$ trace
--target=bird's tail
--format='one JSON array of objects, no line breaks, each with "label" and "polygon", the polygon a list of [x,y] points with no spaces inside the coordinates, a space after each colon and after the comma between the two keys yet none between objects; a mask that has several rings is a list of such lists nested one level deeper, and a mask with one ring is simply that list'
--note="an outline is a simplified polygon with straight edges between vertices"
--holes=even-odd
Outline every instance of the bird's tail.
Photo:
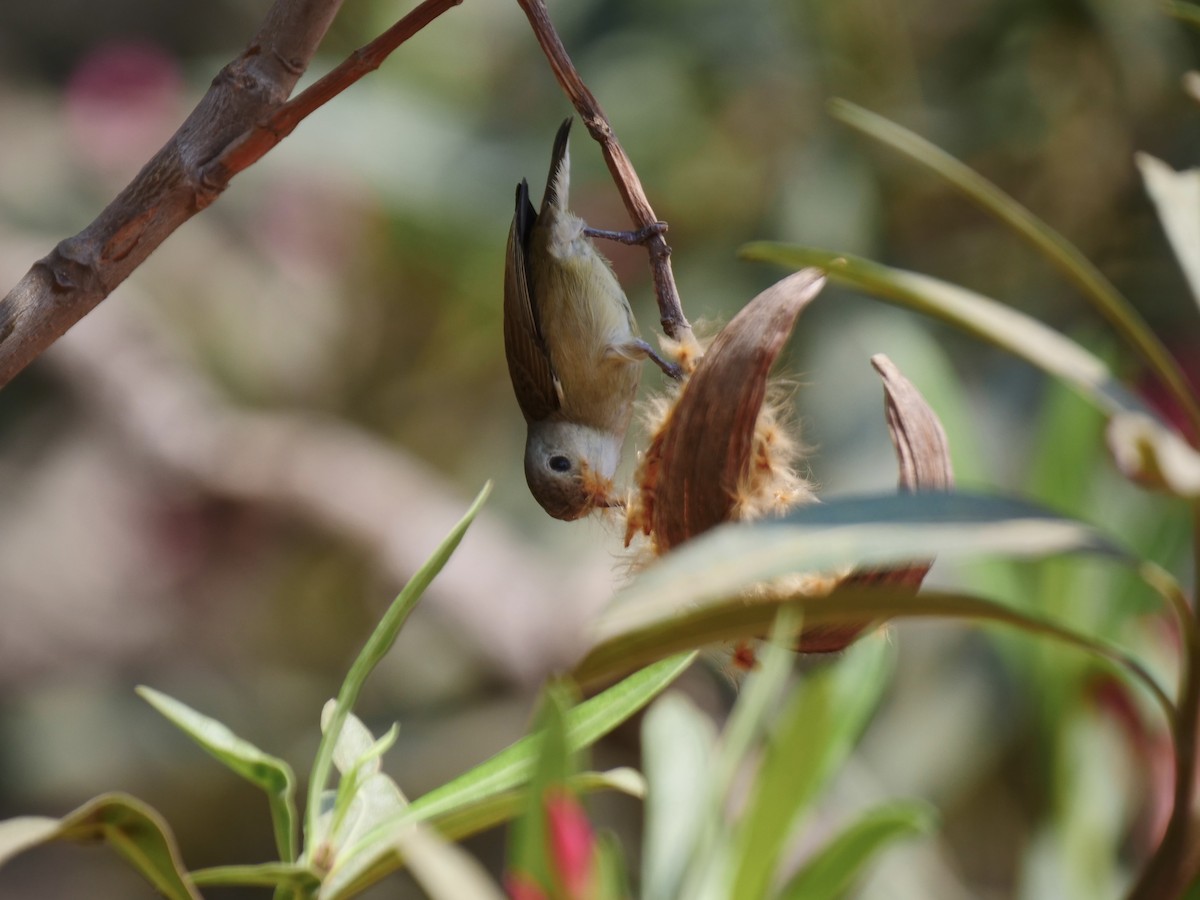
[{"label": "bird's tail", "polygon": [[552,151],[551,162],[544,195],[541,206],[541,212],[545,213],[549,208],[565,209],[568,201],[570,163],[569,158],[568,142],[570,129],[573,119],[569,116],[562,124],[557,132]]}]

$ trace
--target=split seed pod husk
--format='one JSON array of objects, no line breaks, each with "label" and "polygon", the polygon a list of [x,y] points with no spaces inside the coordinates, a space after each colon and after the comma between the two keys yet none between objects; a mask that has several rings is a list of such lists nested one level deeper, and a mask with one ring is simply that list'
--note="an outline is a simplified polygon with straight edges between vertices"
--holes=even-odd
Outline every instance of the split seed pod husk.
[{"label": "split seed pod husk", "polygon": [[[883,380],[887,427],[897,457],[899,469],[898,487],[901,492],[944,491],[953,488],[953,474],[945,432],[940,420],[917,389],[884,353],[871,357],[871,363]],[[876,585],[910,588],[915,595],[934,561],[928,560],[901,566],[855,569],[841,579],[838,586],[853,587]],[[835,652],[844,649],[874,623],[866,622],[823,626],[804,631],[796,647],[803,652]]]},{"label": "split seed pod husk", "polygon": [[[796,473],[788,452],[788,439],[776,422],[777,411],[768,400],[770,370],[791,334],[798,317],[824,286],[824,274],[807,268],[784,279],[757,296],[730,321],[699,360],[644,454],[638,473],[638,491],[630,503],[627,539],[640,530],[650,537],[654,554],[661,554],[721,523],[769,514],[782,515],[801,503],[817,501],[806,482]],[[947,490],[953,483],[944,429],[931,409],[914,387],[884,355],[871,359],[884,381],[887,423],[900,465],[900,490]],[[833,594],[840,585],[899,584],[918,589],[932,562],[921,562],[904,566],[826,574],[805,573],[748,590],[746,602],[784,602],[798,597]],[[797,649],[806,652],[831,652],[843,649],[875,623],[866,621],[810,628],[798,638]]]},{"label": "split seed pod husk", "polygon": [[698,363],[644,457],[639,480],[643,530],[651,535],[659,554],[723,522],[730,521],[753,474],[751,469],[756,433],[767,392],[768,375],[803,309],[816,297],[826,280],[818,269],[806,269],[780,281],[754,298],[723,328]]}]

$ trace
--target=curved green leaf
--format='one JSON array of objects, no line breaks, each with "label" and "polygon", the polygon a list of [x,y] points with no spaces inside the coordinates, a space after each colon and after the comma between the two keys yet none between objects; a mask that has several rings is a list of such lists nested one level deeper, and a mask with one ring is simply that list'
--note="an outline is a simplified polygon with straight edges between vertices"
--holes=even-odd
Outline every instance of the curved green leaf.
[{"label": "curved green leaf", "polygon": [[[1099,553],[1129,559],[1129,555],[1092,527],[1024,501],[981,494],[932,492],[840,498],[800,508],[782,519],[721,525],[694,539],[645,569],[617,598],[596,625],[599,643],[616,635],[731,596],[756,583],[798,572],[837,572],[850,567],[873,567],[939,558],[952,560],[992,555],[1035,558],[1071,552]],[[806,626],[812,614],[805,612]]]},{"label": "curved green leaf", "polygon": [[1145,153],[1137,153],[1135,158],[1148,194],[1154,203],[1161,223],[1190,286],[1194,298],[1200,304],[1200,170],[1194,169],[1177,172],[1165,163]]},{"label": "curved green leaf", "polygon": [[648,791],[645,807],[645,836],[643,842],[641,900],[675,900],[685,871],[693,859],[703,827],[717,810],[717,800],[711,795],[716,786],[709,776],[715,752],[716,733],[711,719],[680,693],[671,693],[661,698],[647,712],[642,725],[642,753]]},{"label": "curved green leaf", "polygon": [[1179,20],[1200,28],[1200,5],[1179,0],[1162,0],[1162,6],[1165,12]]},{"label": "curved green leaf", "polygon": [[1177,712],[1174,703],[1160,685],[1137,660],[1108,641],[1083,635],[1055,622],[986,599],[958,593],[926,591],[913,595],[910,590],[887,586],[841,588],[826,597],[801,597],[778,603],[748,603],[740,597],[678,613],[668,621],[653,622],[613,638],[595,648],[579,666],[579,677],[603,676],[686,647],[700,647],[723,641],[753,638],[764,634],[782,608],[803,613],[805,625],[829,625],[929,617],[988,622],[1016,627],[1031,634],[1045,636],[1079,648],[1111,662],[1149,692],[1169,719]]},{"label": "curved green leaf", "polygon": [[318,875],[309,868],[293,863],[265,863],[260,864],[223,866],[197,870],[191,873],[194,883],[201,887],[275,887],[292,888],[311,893],[321,884]]},{"label": "curved green leaf", "polygon": [[877,808],[865,814],[818,852],[787,884],[779,896],[781,900],[836,900],[844,894],[879,852],[895,840],[930,833],[937,823],[937,814],[929,805],[913,802],[901,802]]},{"label": "curved green leaf", "polygon": [[813,265],[824,268],[829,278],[942,320],[1007,351],[1070,384],[1112,418],[1117,427],[1109,434],[1109,445],[1122,472],[1136,482],[1167,490],[1184,497],[1196,496],[1200,455],[1160,418],[1113,377],[1104,362],[1083,347],[1032,318],[967,289],[923,275],[891,268],[860,258],[817,249],[761,242],[744,246],[742,256],[801,268]]},{"label": "curved green leaf", "polygon": [[[323,734],[310,776],[305,821],[306,834],[316,834],[321,799],[330,775],[335,744],[367,678],[394,643],[402,626],[431,582],[446,564],[490,493],[492,485],[488,481],[467,511],[427,561],[406,584],[384,615],[353,664],[337,696],[336,707]],[[316,844],[310,844],[304,852],[310,853]]]},{"label": "curved green leaf", "polygon": [[1033,318],[968,289],[932,277],[890,267],[847,254],[770,242],[757,242],[744,246],[739,253],[745,258],[776,263],[790,267],[817,266],[825,270],[831,280],[866,292],[880,298],[944,321],[1009,352],[1076,387],[1108,414],[1125,411],[1149,414],[1149,409],[1114,377],[1104,362],[1075,342]]},{"label": "curved green leaf", "polygon": [[729,895],[735,861],[732,838],[734,825],[725,814],[726,803],[740,790],[737,780],[746,760],[755,754],[783,699],[795,661],[794,637],[801,621],[798,609],[779,609],[770,625],[770,638],[761,655],[758,668],[747,676],[718,741],[708,776],[703,783],[710,800],[697,835],[691,861],[672,896],[715,898]]},{"label": "curved green leaf", "polygon": [[[437,820],[476,806],[528,781],[534,765],[540,735],[534,734],[523,738],[463,775],[413,801],[408,808],[375,827],[356,844],[341,855],[342,863],[329,873],[321,892],[322,898],[348,896],[350,890],[371,883],[370,876],[387,863],[391,853],[391,836],[415,822]],[[689,667],[695,658],[695,653],[683,653],[650,665],[567,712],[565,717],[568,748],[573,752],[590,746],[653,700]]]},{"label": "curved green leaf", "polygon": [[430,900],[505,900],[505,895],[489,876],[480,863],[458,846],[445,840],[433,830],[415,825],[396,837],[396,849]]},{"label": "curved green leaf", "polygon": [[155,810],[133,797],[118,792],[99,796],[58,820],[36,817],[24,817],[0,823],[0,865],[16,854],[39,844],[58,839],[80,842],[102,841],[109,844],[161,893],[171,900],[201,900],[181,860],[176,843],[168,825]]},{"label": "curved green leaf", "polygon": [[[448,839],[457,841],[508,821],[515,817],[521,810],[527,790],[520,788],[493,795],[478,802],[429,819],[430,823]],[[604,791],[615,791],[637,798],[645,798],[647,789],[645,779],[635,769],[623,767],[605,772],[584,772],[569,777],[567,783],[568,789],[580,794]]]},{"label": "curved green leaf", "polygon": [[887,641],[877,636],[855,644],[837,664],[812,675],[797,685],[767,744],[766,752],[735,840],[738,863],[731,896],[750,899],[767,897],[787,840],[802,815],[827,780],[849,754],[888,682],[887,673],[895,658]]},{"label": "curved green leaf", "polygon": [[566,732],[565,716],[572,699],[570,691],[562,683],[551,683],[544,692],[535,727],[537,750],[522,810],[509,831],[507,863],[507,870],[546,888],[555,883],[554,870],[547,833],[546,793],[550,788],[566,783],[576,764],[574,755],[569,748]]},{"label": "curved green leaf", "polygon": [[160,713],[190,737],[202,748],[237,774],[263,790],[267,796],[277,847],[281,860],[290,862],[296,859],[296,839],[295,782],[291,767],[284,761],[265,753],[232,732],[226,725],[193,709],[180,701],[146,686],[139,686],[135,691]]},{"label": "curved green leaf", "polygon": [[972,169],[915,133],[847,101],[838,99],[830,102],[831,113],[846,124],[904,154],[939,175],[968,198],[1009,226],[1075,283],[1093,305],[1137,352],[1165,384],[1196,427],[1200,430],[1200,408],[1176,361],[1135,308],[1077,247],[1022,205]]}]

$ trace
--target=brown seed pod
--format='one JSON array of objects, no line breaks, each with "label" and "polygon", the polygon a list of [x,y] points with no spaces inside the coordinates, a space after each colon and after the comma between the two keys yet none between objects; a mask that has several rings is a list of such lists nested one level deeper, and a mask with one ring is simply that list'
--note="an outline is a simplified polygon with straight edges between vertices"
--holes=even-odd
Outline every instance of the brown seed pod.
[{"label": "brown seed pod", "polygon": [[[887,426],[897,457],[899,469],[898,489],[902,492],[949,490],[953,487],[953,474],[945,432],[939,419],[919,392],[886,355],[876,354],[870,361],[883,380]],[[915,595],[932,565],[932,560],[903,566],[853,570],[840,581],[840,586],[888,585],[909,587]],[[797,649],[806,652],[835,652],[844,649],[873,623],[866,622],[818,627],[804,632],[797,644]]]},{"label": "brown seed pod", "polygon": [[[657,556],[721,523],[786,513],[799,504],[817,500],[806,482],[795,472],[794,443],[779,422],[779,405],[769,402],[769,373],[803,310],[819,293],[825,278],[817,269],[807,269],[787,277],[757,296],[720,332],[665,411],[638,468],[638,489],[627,508],[627,543],[639,532],[651,537],[651,551]],[[916,389],[884,355],[876,355],[871,362],[884,380],[886,421],[899,463],[901,491],[947,490],[954,484],[945,434],[935,414]],[[930,567],[930,561],[894,567],[853,570],[848,573],[799,573],[749,588],[744,597],[748,603],[782,603],[796,598],[833,595],[839,587],[875,584],[904,585],[916,592]],[[876,623],[865,620],[806,629],[795,644],[801,652],[836,652],[845,648]],[[752,645],[742,642],[735,652],[735,660],[753,658]]]},{"label": "brown seed pod", "polygon": [[778,282],[757,296],[728,323],[696,366],[662,428],[655,437],[644,460],[641,490],[651,492],[645,507],[658,552],[664,552],[718,524],[732,519],[740,488],[752,479],[756,432],[767,391],[767,377],[804,307],[816,297],[824,283],[824,275],[817,270],[808,268]]}]

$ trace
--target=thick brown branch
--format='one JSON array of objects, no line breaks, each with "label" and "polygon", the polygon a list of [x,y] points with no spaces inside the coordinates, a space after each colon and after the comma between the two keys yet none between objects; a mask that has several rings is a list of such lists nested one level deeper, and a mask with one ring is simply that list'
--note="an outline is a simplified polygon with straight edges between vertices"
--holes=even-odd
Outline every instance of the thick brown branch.
[{"label": "thick brown branch", "polygon": [[305,116],[380,64],[398,45],[461,0],[427,0],[391,29],[289,103],[285,103],[342,4],[342,0],[276,0],[245,51],[218,74],[208,92],[170,140],[86,229],[61,243],[33,267],[0,303],[0,388],[126,279],[175,229],[218,197],[234,175],[258,160],[297,126]]},{"label": "thick brown branch", "polygon": [[[593,137],[601,146],[604,157],[626,208],[637,230],[651,228],[657,220],[630,159],[618,141],[600,104],[581,79],[551,21],[543,0],[517,0],[529,20],[534,33],[558,80]],[[661,233],[646,241],[662,325],[667,335],[676,340],[684,340],[692,330],[682,309],[670,262],[670,247]]]}]

